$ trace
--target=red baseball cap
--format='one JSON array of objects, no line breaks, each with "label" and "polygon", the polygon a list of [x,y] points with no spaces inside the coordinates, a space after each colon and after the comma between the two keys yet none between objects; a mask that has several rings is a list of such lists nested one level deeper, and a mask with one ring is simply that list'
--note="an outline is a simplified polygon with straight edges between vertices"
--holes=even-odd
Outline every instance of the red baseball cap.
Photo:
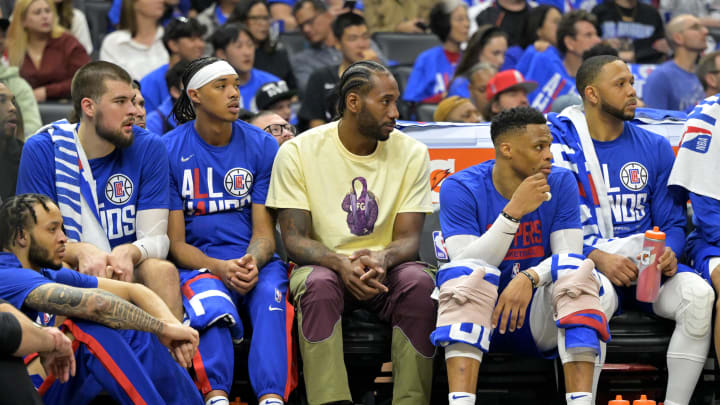
[{"label": "red baseball cap", "polygon": [[539,84],[535,81],[525,81],[523,76],[518,70],[510,69],[496,73],[488,82],[486,89],[486,96],[487,100],[492,100],[497,95],[505,91],[516,88],[520,88],[525,89],[527,93],[530,93],[536,89]]}]

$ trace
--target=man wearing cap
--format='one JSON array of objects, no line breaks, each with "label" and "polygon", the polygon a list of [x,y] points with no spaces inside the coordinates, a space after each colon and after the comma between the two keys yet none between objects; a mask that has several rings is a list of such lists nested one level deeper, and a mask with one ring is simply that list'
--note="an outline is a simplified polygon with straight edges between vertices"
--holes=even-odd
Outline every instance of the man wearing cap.
[{"label": "man wearing cap", "polygon": [[260,88],[256,94],[255,101],[257,109],[261,111],[272,111],[281,117],[286,121],[290,122],[292,113],[291,108],[292,100],[296,93],[288,88],[287,83],[283,80],[267,83]]},{"label": "man wearing cap", "polygon": [[491,120],[498,114],[503,111],[520,106],[528,106],[528,99],[527,95],[537,88],[537,82],[533,81],[526,81],[520,72],[514,69],[510,69],[498,73],[493,76],[488,83],[486,89],[486,98],[488,101],[483,115],[487,120]]},{"label": "man wearing cap", "polygon": [[165,79],[165,75],[170,68],[182,59],[190,61],[199,58],[203,55],[205,44],[203,38],[206,28],[195,19],[191,18],[179,17],[171,21],[165,28],[163,42],[169,54],[169,63],[164,65],[149,73],[141,79],[140,83],[143,95],[145,99],[146,110],[152,112],[170,95]]},{"label": "man wearing cap", "polygon": [[456,96],[453,96],[446,98],[439,103],[433,115],[433,120],[437,122],[451,122],[472,123],[476,123],[480,122],[480,115],[474,105],[469,99]]}]

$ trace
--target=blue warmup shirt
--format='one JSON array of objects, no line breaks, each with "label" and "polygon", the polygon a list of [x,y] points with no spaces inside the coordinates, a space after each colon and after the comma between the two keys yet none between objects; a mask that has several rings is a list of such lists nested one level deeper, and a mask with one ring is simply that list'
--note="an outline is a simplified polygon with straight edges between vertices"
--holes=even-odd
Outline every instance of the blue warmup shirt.
[{"label": "blue warmup shirt", "polygon": [[249,124],[238,121],[234,122],[232,138],[227,146],[217,147],[207,144],[196,131],[194,120],[181,125],[164,136],[170,160],[170,210],[184,210],[186,230],[186,241],[199,249],[208,256],[224,260],[243,257],[252,235],[251,203],[265,204],[273,162],[278,149],[277,141],[269,134]]},{"label": "blue warmup shirt", "polygon": [[552,47],[543,52],[536,54],[531,63],[527,73],[524,78],[529,81],[536,81],[538,84],[538,88],[527,96],[531,107],[535,108],[544,113],[548,113],[551,110],[552,104],[557,97],[567,94],[577,94],[575,80],[574,78],[570,77],[563,64],[563,60],[556,48]]},{"label": "blue warmup shirt", "polygon": [[0,252],[0,298],[6,300],[16,308],[20,309],[32,320],[38,319],[38,312],[23,305],[29,293],[42,285],[50,283],[57,283],[82,288],[97,288],[97,277],[90,276],[65,268],[57,270],[43,269],[39,272],[24,268],[16,256],[8,252]]},{"label": "blue warmup shirt", "polygon": [[[538,209],[522,217],[518,230],[504,260],[498,267],[502,273],[500,279],[499,287],[501,292],[517,271],[533,267],[552,254],[550,243],[551,232],[567,229],[581,229],[578,200],[571,197],[579,195],[574,175],[566,169],[553,167],[548,179],[552,195],[557,197],[541,204]],[[496,189],[492,180],[492,171],[495,161],[491,160],[463,170],[449,177],[444,181],[440,191],[440,221],[443,237],[447,239],[457,235],[472,235],[480,237],[490,228],[508,202]]]},{"label": "blue warmup shirt", "polygon": [[[624,237],[643,232],[657,225],[666,235],[666,245],[672,249],[678,257],[682,255],[685,242],[685,231],[686,219],[682,203],[676,202],[667,185],[669,176],[674,162],[674,153],[670,144],[664,137],[643,129],[629,122],[625,122],[623,133],[615,140],[607,142],[593,141],[605,182],[607,186],[615,237]],[[586,255],[593,249],[586,247]]]},{"label": "blue warmup shirt", "polygon": [[172,113],[174,102],[172,97],[168,96],[156,109],[147,115],[146,120],[146,128],[148,131],[158,135],[162,135],[177,127],[177,123]]},{"label": "blue warmup shirt", "polygon": [[449,87],[447,97],[453,96],[457,96],[465,98],[470,98],[469,85],[470,84],[468,79],[464,77],[459,77],[451,82]]},{"label": "blue warmup shirt", "polygon": [[243,102],[243,108],[253,111],[257,111],[255,104],[255,95],[260,87],[269,82],[276,82],[282,79],[270,73],[258,69],[252,68],[249,81],[239,87]]},{"label": "blue warmup shirt", "polygon": [[[131,243],[137,239],[135,223],[137,212],[143,210],[168,208],[168,168],[167,153],[159,137],[137,126],[133,126],[134,140],[132,145],[123,149],[117,148],[106,156],[89,160],[96,187],[100,220],[112,248],[122,244]],[[55,167],[54,146],[50,135],[45,129],[28,139],[24,147],[19,169],[17,185],[17,193],[37,193],[46,195],[57,202],[57,196],[55,182]]]},{"label": "blue warmup shirt", "polygon": [[643,100],[648,107],[652,108],[670,110],[675,110],[687,112],[705,98],[704,91],[700,82],[696,75],[681,68],[672,60],[670,60],[660,65],[652,71],[647,79],[643,91]]},{"label": "blue warmup shirt", "polygon": [[170,96],[165,77],[169,69],[169,64],[165,64],[143,77],[140,81],[141,92],[145,100],[145,108],[147,112],[151,112],[157,109],[162,102],[168,97]]},{"label": "blue warmup shirt", "polygon": [[440,46],[436,46],[421,53],[416,60],[410,75],[402,98],[406,101],[416,102],[420,102],[435,95],[443,93],[447,90],[447,86],[454,73],[456,65],[452,64],[446,57],[444,49]]}]

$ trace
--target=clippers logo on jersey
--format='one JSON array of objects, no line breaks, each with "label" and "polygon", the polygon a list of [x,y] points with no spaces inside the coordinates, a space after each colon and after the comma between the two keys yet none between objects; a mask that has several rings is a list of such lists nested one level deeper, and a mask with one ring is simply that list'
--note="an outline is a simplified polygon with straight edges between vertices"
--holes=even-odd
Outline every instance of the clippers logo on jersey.
[{"label": "clippers logo on jersey", "polygon": [[253,176],[249,171],[243,168],[233,168],[228,171],[224,179],[225,190],[230,194],[236,197],[243,197],[249,194],[251,188],[253,183]]},{"label": "clippers logo on jersey", "polygon": [[107,199],[112,203],[116,205],[121,205],[127,202],[131,197],[134,189],[133,184],[129,177],[128,177],[123,174],[114,174],[109,178],[105,188],[105,194]]},{"label": "clippers logo on jersey", "polygon": [[623,184],[627,189],[634,191],[642,190],[646,186],[648,179],[648,173],[646,168],[642,164],[635,162],[629,162],[623,166],[620,172],[620,177]]}]

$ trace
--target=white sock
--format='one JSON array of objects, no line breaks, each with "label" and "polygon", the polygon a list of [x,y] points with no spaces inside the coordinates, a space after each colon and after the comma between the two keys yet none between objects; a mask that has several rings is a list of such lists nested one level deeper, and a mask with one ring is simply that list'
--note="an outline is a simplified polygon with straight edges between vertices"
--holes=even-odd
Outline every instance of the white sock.
[{"label": "white sock", "polygon": [[449,405],[475,405],[476,395],[474,394],[463,392],[451,392],[448,396]]},{"label": "white sock", "polygon": [[574,392],[570,393],[566,393],[566,401],[567,405],[593,405],[593,398],[592,393],[588,392]]},{"label": "white sock", "polygon": [[205,405],[230,405],[228,398],[221,396],[214,396],[212,397],[207,399],[205,403]]},{"label": "white sock", "polygon": [[276,398],[267,398],[261,401],[260,401],[258,405],[280,405],[284,404],[283,400]]}]

